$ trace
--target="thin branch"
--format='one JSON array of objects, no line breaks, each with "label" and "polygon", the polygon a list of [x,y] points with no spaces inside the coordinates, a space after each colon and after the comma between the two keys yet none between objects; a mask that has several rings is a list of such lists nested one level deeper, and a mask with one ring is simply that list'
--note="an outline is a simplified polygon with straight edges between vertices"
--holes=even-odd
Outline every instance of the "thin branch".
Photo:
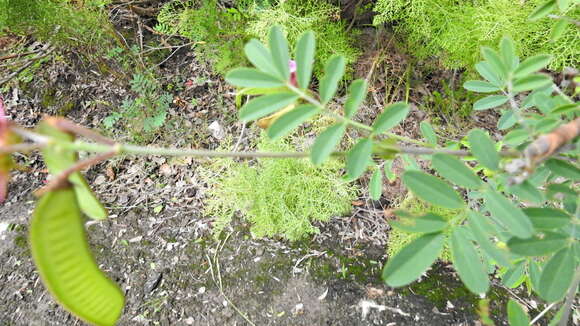
[{"label": "thin branch", "polygon": [[546,17],[557,20],[562,19],[566,20],[571,23],[577,26],[578,27],[580,27],[580,21],[574,19],[566,16],[562,16],[553,14],[550,14]]},{"label": "thin branch", "polygon": [[14,153],[18,152],[19,153],[26,153],[34,151],[42,148],[45,145],[38,143],[22,143],[20,144],[11,145],[5,146],[0,146],[0,154]]}]

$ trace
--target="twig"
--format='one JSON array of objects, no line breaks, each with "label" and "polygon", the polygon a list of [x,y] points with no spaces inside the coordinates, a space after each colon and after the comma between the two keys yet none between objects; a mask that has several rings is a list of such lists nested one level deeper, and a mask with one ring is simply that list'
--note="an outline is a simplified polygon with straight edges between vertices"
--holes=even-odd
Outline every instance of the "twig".
[{"label": "twig", "polygon": [[530,325],[534,325],[538,320],[550,310],[551,310],[551,308],[555,306],[556,303],[552,303],[549,305],[533,319],[530,323]]},{"label": "twig", "polygon": [[42,49],[39,49],[37,50],[21,53],[18,53],[4,56],[0,57],[0,61],[8,60],[10,59],[17,58],[30,55],[33,54],[44,51]]},{"label": "twig", "polygon": [[35,194],[38,198],[45,193],[53,190],[62,188],[62,187],[69,182],[68,179],[70,175],[74,173],[111,158],[118,154],[113,151],[112,152],[100,154],[88,159],[81,161],[77,162],[62,172],[48,183],[46,186],[36,191]]},{"label": "twig", "polygon": [[580,268],[577,268],[576,271],[574,280],[568,290],[565,303],[563,308],[564,310],[558,325],[561,326],[566,326],[567,324],[571,309],[572,304],[575,298],[575,295],[577,291],[578,287],[580,283]]},{"label": "twig", "polygon": [[22,144],[18,144],[6,146],[0,146],[0,154],[14,153],[18,152],[19,153],[26,153],[34,151],[42,148],[45,145],[38,143],[20,143]]},{"label": "twig", "polygon": [[36,56],[32,58],[18,69],[0,81],[0,87],[11,80],[33,64],[38,60],[43,58],[49,55],[53,50],[53,48],[50,48],[50,44],[47,44],[42,50],[41,54]]}]

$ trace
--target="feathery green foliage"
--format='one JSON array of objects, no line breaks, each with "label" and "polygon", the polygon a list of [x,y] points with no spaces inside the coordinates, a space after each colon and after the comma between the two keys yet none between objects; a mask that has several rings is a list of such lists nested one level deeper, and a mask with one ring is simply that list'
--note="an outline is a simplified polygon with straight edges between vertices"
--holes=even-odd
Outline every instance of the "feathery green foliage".
[{"label": "feathery green foliage", "polygon": [[[523,58],[543,53],[552,53],[554,58],[549,67],[557,71],[566,66],[577,67],[579,63],[580,43],[576,41],[580,36],[580,31],[576,28],[569,28],[557,42],[550,42],[550,29],[556,22],[548,18],[529,22],[528,17],[543,0],[518,1],[508,0],[465,1],[459,2],[452,0],[378,0],[374,10],[378,12],[374,24],[389,23],[396,23],[395,29],[406,36],[413,54],[423,59],[434,54],[439,55],[444,65],[450,68],[464,67],[470,69],[480,58],[479,47],[494,45],[505,35],[510,35]],[[580,18],[579,9],[572,9],[567,15],[576,19]]]},{"label": "feathery green foliage", "polygon": [[[215,230],[219,233],[232,219],[235,213],[240,212],[252,225],[251,230],[256,237],[273,236],[282,236],[290,240],[297,240],[309,234],[317,233],[318,229],[310,223],[314,221],[328,221],[331,217],[348,212],[352,202],[356,197],[357,188],[343,180],[337,175],[343,163],[333,160],[318,168],[314,167],[307,159],[259,159],[257,164],[237,163],[230,159],[223,159],[215,162],[207,172],[213,176],[216,171],[221,171],[217,180],[208,176],[208,181],[215,185],[209,192],[205,210],[205,214],[216,217]],[[273,142],[263,137],[257,148],[262,151],[292,151],[292,146],[281,141]]]},{"label": "feathery green foliage", "polygon": [[55,45],[72,47],[81,46],[93,46],[97,44],[101,45],[111,39],[109,35],[110,29],[106,14],[101,8],[107,1],[92,0],[82,4],[75,4],[67,0],[52,1],[48,0],[29,1],[19,0],[0,0],[0,35],[7,32],[25,35],[31,35],[42,41],[50,41]]}]

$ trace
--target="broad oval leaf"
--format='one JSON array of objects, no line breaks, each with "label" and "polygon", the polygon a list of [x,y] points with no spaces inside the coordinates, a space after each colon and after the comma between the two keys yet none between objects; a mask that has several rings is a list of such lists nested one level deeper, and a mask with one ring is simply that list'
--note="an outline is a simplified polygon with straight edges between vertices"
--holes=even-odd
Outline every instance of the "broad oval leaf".
[{"label": "broad oval leaf", "polygon": [[524,208],[523,210],[525,214],[529,217],[534,227],[535,228],[540,230],[547,229],[557,229],[565,226],[569,224],[571,220],[571,216],[564,211],[560,209],[548,208],[543,208],[532,207],[528,208]]},{"label": "broad oval leaf", "polygon": [[534,73],[547,66],[552,59],[552,56],[548,55],[539,55],[528,58],[521,63],[514,72],[514,78],[520,78],[532,73]]},{"label": "broad oval leaf", "polygon": [[483,251],[491,258],[495,260],[499,265],[506,267],[511,267],[511,262],[510,262],[508,253],[504,250],[497,247],[489,238],[492,235],[488,234],[489,223],[484,216],[478,213],[473,211],[469,211],[468,216],[469,226],[475,239],[478,243]]},{"label": "broad oval leaf", "polygon": [[278,73],[278,76],[285,80],[289,80],[290,73],[289,70],[289,63],[290,59],[287,40],[284,35],[280,26],[273,26],[269,33],[269,44],[273,65]]},{"label": "broad oval leaf", "polygon": [[315,36],[312,31],[307,31],[309,32],[304,33],[298,41],[296,47],[296,65],[297,63],[296,72],[297,80],[299,87],[305,89],[309,87],[314,61],[315,49],[316,45]]},{"label": "broad oval leaf", "polygon": [[448,222],[442,217],[436,214],[430,213],[420,216],[416,217],[410,216],[401,217],[400,221],[390,221],[389,224],[395,228],[406,232],[415,233],[431,233],[441,231],[445,229],[448,225]]},{"label": "broad oval leaf", "polygon": [[548,86],[552,83],[552,79],[545,75],[536,74],[534,75],[530,75],[514,81],[512,89],[513,92],[521,92],[533,90]]},{"label": "broad oval leaf", "polygon": [[502,105],[506,103],[509,99],[507,96],[503,95],[492,95],[485,97],[475,102],[473,106],[474,110],[485,110],[497,107]]},{"label": "broad oval leaf", "polygon": [[545,164],[552,173],[574,181],[580,180],[580,168],[577,167],[566,161],[552,158],[552,159],[547,160]]},{"label": "broad oval leaf", "polygon": [[264,95],[247,102],[240,110],[239,114],[241,120],[248,121],[252,121],[273,113],[295,102],[298,98],[297,94],[286,92]]},{"label": "broad oval leaf", "polygon": [[[496,51],[488,47],[482,47],[481,50],[482,55],[486,61],[490,64],[490,66],[498,76],[503,77],[507,76],[507,68],[506,64],[499,55]],[[510,64],[512,63],[507,63]]]},{"label": "broad oval leaf", "polygon": [[470,144],[470,148],[472,153],[481,164],[485,167],[492,170],[499,170],[499,162],[500,158],[497,152],[494,144],[490,137],[481,129],[474,129],[469,132],[468,136],[468,140]]},{"label": "broad oval leaf", "polygon": [[435,145],[437,145],[437,136],[431,124],[423,120],[420,124],[420,131],[422,136],[426,139],[428,143]]},{"label": "broad oval leaf", "polygon": [[552,26],[551,32],[549,37],[552,42],[554,42],[561,38],[564,33],[571,24],[566,19],[562,18],[561,17],[553,27]]},{"label": "broad oval leaf", "polygon": [[226,75],[225,80],[229,83],[235,86],[241,87],[264,88],[274,88],[284,86],[284,82],[280,81],[278,78],[271,75],[267,73],[262,72],[256,69],[248,68],[238,68],[231,71]]},{"label": "broad oval leaf", "polygon": [[525,261],[522,260],[514,266],[506,271],[501,277],[502,283],[506,286],[510,288],[516,288],[525,281]]},{"label": "broad oval leaf", "polygon": [[267,73],[277,76],[280,76],[273,64],[272,57],[270,52],[260,41],[256,39],[252,39],[246,44],[244,48],[245,54],[249,61],[257,68],[261,71]]},{"label": "broad oval leaf", "polygon": [[546,2],[545,2],[536,8],[529,17],[530,20],[536,20],[544,17],[548,15],[556,6],[556,0],[550,0]]},{"label": "broad oval leaf", "polygon": [[407,116],[410,110],[409,105],[405,103],[401,102],[397,102],[386,107],[383,113],[380,114],[375,120],[372,127],[374,134],[379,134],[389,130],[397,125],[404,120]]},{"label": "broad oval leaf", "polygon": [[517,302],[512,299],[509,300],[507,307],[509,326],[530,326],[530,320],[527,314],[523,309]]},{"label": "broad oval leaf", "polygon": [[357,143],[352,149],[348,152],[346,160],[346,169],[348,177],[353,180],[359,177],[366,169],[371,158],[373,142],[370,138],[361,138]]},{"label": "broad oval leaf", "polygon": [[284,114],[273,122],[271,126],[269,127],[267,132],[269,137],[272,139],[277,139],[284,136],[313,116],[319,113],[320,111],[316,106],[308,104],[304,104],[299,106],[292,110]]},{"label": "broad oval leaf", "polygon": [[499,91],[500,89],[499,87],[489,82],[475,80],[471,80],[464,83],[463,86],[466,90],[482,93],[491,93]]},{"label": "broad oval leaf", "polygon": [[340,123],[341,124],[336,124],[328,128],[319,135],[316,139],[311,149],[310,156],[312,163],[316,165],[320,165],[331,155],[333,151],[339,143],[344,134],[346,128],[346,124]]},{"label": "broad oval leaf", "polygon": [[420,198],[434,205],[451,209],[458,209],[464,207],[464,202],[456,191],[449,185],[438,178],[427,174],[421,171],[406,171],[402,178],[406,186],[416,195]]},{"label": "broad oval leaf", "polygon": [[547,262],[542,271],[539,284],[539,295],[548,302],[555,302],[561,300],[565,295],[572,281],[575,270],[575,259],[572,250],[569,248],[564,248],[559,251]]},{"label": "broad oval leaf", "polygon": [[349,90],[349,94],[344,106],[345,114],[346,117],[351,118],[356,112],[366,97],[367,93],[367,84],[366,80],[362,79],[357,79],[350,84]]},{"label": "broad oval leaf", "polygon": [[342,78],[344,74],[345,70],[345,58],[342,56],[332,56],[327,62],[325,66],[325,75],[320,81],[319,89],[320,99],[323,104],[326,104],[335,94],[338,88],[338,84]]},{"label": "broad oval leaf", "polygon": [[456,227],[453,232],[451,238],[451,249],[453,265],[462,281],[470,291],[476,294],[483,294],[487,292],[489,288],[489,278],[488,278],[486,265],[484,264],[480,255],[471,241],[466,238],[464,227]]},{"label": "broad oval leaf", "polygon": [[519,60],[516,55],[514,46],[513,41],[510,37],[504,36],[500,42],[500,52],[502,60],[509,71],[512,71],[517,65]]},{"label": "broad oval leaf", "polygon": [[389,259],[383,270],[382,275],[383,280],[390,286],[396,287],[400,287],[408,284],[419,278],[438,257],[443,247],[445,238],[443,234],[439,233],[430,233],[422,236],[416,239],[406,246],[396,255]]},{"label": "broad oval leaf", "polygon": [[545,201],[545,197],[543,193],[539,190],[537,186],[533,184],[528,180],[524,180],[521,184],[516,184],[507,187],[508,192],[518,197],[521,201],[525,201],[530,202],[537,204],[541,204]]},{"label": "broad oval leaf", "polygon": [[518,122],[513,110],[501,110],[502,114],[501,118],[498,122],[498,129],[500,130],[504,130],[508,129],[512,127]]},{"label": "broad oval leaf", "polygon": [[529,138],[530,138],[530,136],[529,132],[524,129],[517,129],[509,132],[509,133],[504,136],[503,141],[504,143],[514,147],[516,147],[520,145]]},{"label": "broad oval leaf", "polygon": [[51,191],[44,195],[39,201],[33,215],[30,227],[30,242],[33,259],[43,282],[53,296],[69,311],[86,322],[97,325],[114,325],[123,310],[124,302],[124,297],[119,287],[106,277],[104,273],[99,269],[90,251],[86,237],[83,223],[75,194],[72,188]]},{"label": "broad oval leaf", "polygon": [[[92,219],[99,220],[107,218],[108,214],[107,211],[97,198],[80,172],[74,172],[69,177],[69,181],[73,184],[79,206],[82,212]],[[77,162],[77,155],[74,151],[68,150],[55,144],[43,147],[42,151],[44,160],[51,175],[57,176]],[[44,135],[63,141],[71,142],[75,139],[72,135],[62,131],[51,125],[53,120],[49,120],[40,123],[38,127],[38,132]]]},{"label": "broad oval leaf", "polygon": [[442,176],[452,182],[460,186],[472,189],[480,188],[483,184],[479,177],[476,176],[471,169],[458,159],[452,156],[445,154],[435,154],[432,158],[432,164],[436,171]]},{"label": "broad oval leaf", "polygon": [[493,190],[489,189],[484,195],[485,200],[487,207],[493,216],[499,221],[506,226],[509,232],[520,238],[528,238],[532,236],[534,232],[532,224],[530,220],[519,207],[518,207],[505,197]]},{"label": "broad oval leaf", "polygon": [[383,183],[381,169],[377,167],[374,172],[370,180],[369,185],[369,191],[371,199],[375,200],[379,200],[381,196],[382,192],[382,185]]},{"label": "broad oval leaf", "polygon": [[479,74],[488,81],[495,86],[499,87],[503,87],[505,83],[494,71],[492,67],[487,62],[483,61],[481,61],[475,65],[475,67]]},{"label": "broad oval leaf", "polygon": [[513,238],[509,240],[507,244],[511,251],[519,255],[526,256],[544,256],[557,251],[564,247],[567,243],[569,238],[564,234],[552,232],[546,232],[541,236],[537,235],[527,239],[523,239]]}]

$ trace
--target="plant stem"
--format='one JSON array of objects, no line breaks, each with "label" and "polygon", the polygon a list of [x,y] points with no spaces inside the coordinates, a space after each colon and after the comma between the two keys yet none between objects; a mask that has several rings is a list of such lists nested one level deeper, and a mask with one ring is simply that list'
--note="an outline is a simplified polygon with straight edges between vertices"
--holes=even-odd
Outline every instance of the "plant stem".
[{"label": "plant stem", "polygon": [[[324,105],[314,98],[310,96],[298,88],[288,83],[286,86],[291,90],[298,95],[304,100],[320,109],[324,115],[331,117],[337,121],[346,123],[364,131],[373,132],[373,128],[367,125],[360,123],[348,118],[335,113],[327,109]],[[432,147],[433,145],[417,140],[403,136],[388,132],[384,132],[383,134],[400,141],[411,143],[422,146]]]},{"label": "plant stem", "polygon": [[560,326],[566,326],[567,324],[571,309],[572,304],[574,300],[576,292],[580,283],[580,268],[576,269],[575,277],[571,285],[568,290],[564,307],[563,313],[560,320],[558,324]]}]

